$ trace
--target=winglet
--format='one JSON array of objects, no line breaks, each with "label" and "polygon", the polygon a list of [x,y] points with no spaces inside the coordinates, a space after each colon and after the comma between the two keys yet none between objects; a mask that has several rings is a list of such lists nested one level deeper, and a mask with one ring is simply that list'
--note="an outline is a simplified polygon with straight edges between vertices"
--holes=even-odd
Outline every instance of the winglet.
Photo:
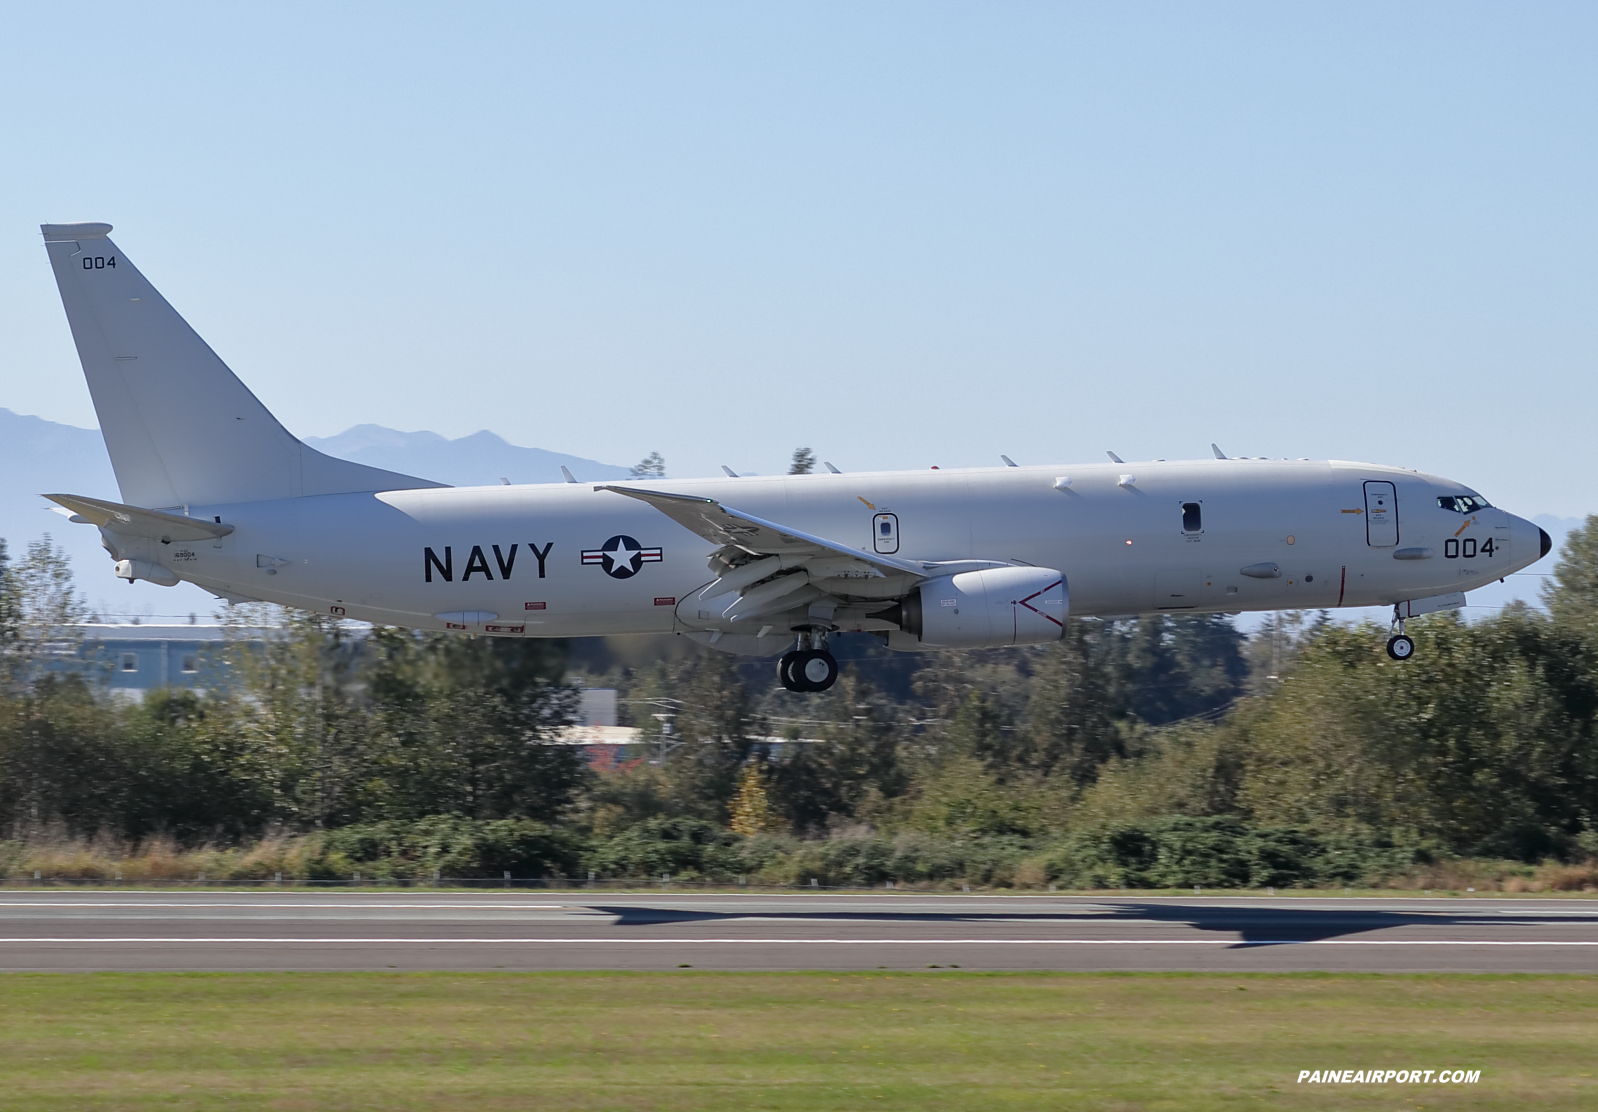
[{"label": "winglet", "polygon": [[1218,445],[1212,442],[1211,446],[1214,457],[1219,460],[1225,460],[1229,458],[1219,449]]},{"label": "winglet", "polygon": [[1106,454],[1112,462],[1120,464],[1126,462],[1120,458],[1116,453],[1107,450]]},{"label": "winglet", "polygon": [[564,465],[560,465],[560,469],[564,477],[565,482],[569,484],[574,484],[578,482],[575,478],[570,470]]}]

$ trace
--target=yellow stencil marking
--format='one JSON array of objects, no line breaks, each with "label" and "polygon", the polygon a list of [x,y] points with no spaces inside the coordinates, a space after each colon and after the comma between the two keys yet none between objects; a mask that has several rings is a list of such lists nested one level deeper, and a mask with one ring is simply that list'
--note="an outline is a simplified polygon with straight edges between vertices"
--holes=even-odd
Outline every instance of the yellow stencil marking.
[{"label": "yellow stencil marking", "polygon": [[858,500],[874,511],[876,510],[875,505],[866,500],[861,496],[857,496]]},{"label": "yellow stencil marking", "polygon": [[1347,514],[1363,514],[1363,509],[1343,509],[1340,513]]},{"label": "yellow stencil marking", "polygon": [[1475,518],[1471,517],[1466,520],[1458,531],[1453,535],[1457,538],[1469,527],[1475,523]]}]

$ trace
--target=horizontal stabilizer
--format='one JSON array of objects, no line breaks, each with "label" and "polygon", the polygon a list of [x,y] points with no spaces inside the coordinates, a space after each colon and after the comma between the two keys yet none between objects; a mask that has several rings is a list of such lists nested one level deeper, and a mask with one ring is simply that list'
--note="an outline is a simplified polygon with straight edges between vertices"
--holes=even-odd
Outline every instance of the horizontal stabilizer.
[{"label": "horizontal stabilizer", "polygon": [[89,522],[121,534],[163,541],[195,541],[225,537],[235,531],[234,526],[80,496],[61,494],[43,495]]}]

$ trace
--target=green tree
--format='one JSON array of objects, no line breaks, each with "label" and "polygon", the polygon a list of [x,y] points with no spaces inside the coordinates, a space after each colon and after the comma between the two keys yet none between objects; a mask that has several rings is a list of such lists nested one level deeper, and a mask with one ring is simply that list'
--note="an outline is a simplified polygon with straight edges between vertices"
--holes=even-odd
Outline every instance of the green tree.
[{"label": "green tree", "polygon": [[222,659],[234,679],[230,716],[251,758],[251,766],[273,794],[273,815],[290,826],[321,828],[354,821],[365,812],[361,789],[367,777],[369,723],[356,671],[361,645],[338,621],[328,616],[289,610],[262,604],[229,608]]},{"label": "green tree", "polygon": [[75,654],[82,641],[81,625],[88,611],[75,589],[69,558],[47,533],[42,539],[29,543],[26,556],[20,562],[7,559],[0,541],[0,670],[0,681],[14,689],[40,676],[53,658],[60,659]]},{"label": "green tree", "polygon": [[801,475],[812,473],[817,462],[815,455],[809,447],[801,447],[794,450],[788,474]]},{"label": "green tree", "polygon": [[563,817],[589,777],[580,749],[554,742],[554,731],[575,719],[576,691],[562,684],[564,645],[536,639],[466,638],[389,629],[373,634],[372,658],[362,672],[376,727],[376,751],[367,768],[365,811],[386,817],[415,818],[430,814],[453,814],[482,819],[522,817],[547,821]]},{"label": "green tree", "polygon": [[1470,625],[1449,614],[1411,624],[1418,651],[1413,659],[1397,665],[1384,655],[1379,628],[1330,629],[1308,648],[1274,694],[1237,717],[1249,753],[1238,805],[1264,824],[1349,829],[1413,829],[1457,852],[1483,851],[1527,856],[1561,851],[1598,815],[1598,755],[1591,741],[1597,703],[1591,653],[1579,638],[1536,615],[1512,612]]},{"label": "green tree", "polygon": [[1016,755],[1020,763],[1042,775],[1062,775],[1081,785],[1092,781],[1103,763],[1125,754],[1124,735],[1117,723],[1111,696],[1112,681],[1096,651],[1087,623],[1073,619],[1060,642],[1048,647],[1035,668]]},{"label": "green tree", "polygon": [[729,821],[731,801],[736,791],[740,771],[760,747],[767,727],[738,673],[734,657],[712,650],[676,668],[672,687],[678,707],[672,725],[677,743],[666,751],[661,767],[674,812],[724,824]]},{"label": "green tree", "polygon": [[819,741],[794,744],[771,772],[769,787],[773,807],[797,833],[818,833],[839,822],[855,819],[874,823],[890,816],[894,801],[904,796],[911,784],[903,747],[909,731],[901,708],[885,698],[851,669],[846,671],[815,712],[830,721]]},{"label": "green tree", "polygon": [[1244,638],[1224,616],[1158,616],[1108,624],[1098,638],[1103,667],[1108,671],[1111,698],[1119,710],[1152,725],[1162,725],[1190,717],[1220,712],[1241,694],[1248,668],[1242,654]]},{"label": "green tree", "polygon": [[1542,597],[1550,615],[1557,623],[1592,638],[1598,631],[1598,515],[1589,515],[1583,524],[1570,532],[1562,545],[1551,581],[1544,581]]},{"label": "green tree", "polygon": [[78,835],[102,829],[119,829],[128,794],[135,788],[134,769],[129,767],[119,743],[116,709],[107,701],[100,699],[80,674],[58,673],[40,675],[29,687],[0,699],[0,819],[13,837],[24,838],[58,825]]},{"label": "green tree", "polygon": [[270,751],[253,744],[241,721],[250,714],[250,704],[181,690],[156,690],[122,711],[119,736],[129,787],[117,821],[109,825],[131,839],[161,832],[183,839],[225,837],[237,840],[255,836],[284,817],[278,807]]}]

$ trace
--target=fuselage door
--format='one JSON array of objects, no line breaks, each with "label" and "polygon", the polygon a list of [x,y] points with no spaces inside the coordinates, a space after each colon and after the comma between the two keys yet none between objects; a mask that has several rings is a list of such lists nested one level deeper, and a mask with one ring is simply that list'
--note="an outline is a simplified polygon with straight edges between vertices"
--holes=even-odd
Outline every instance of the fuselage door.
[{"label": "fuselage door", "polygon": [[1368,544],[1373,547],[1387,547],[1396,545],[1399,539],[1395,485],[1390,481],[1366,481],[1364,486],[1367,533]]},{"label": "fuselage door", "polygon": [[873,535],[875,552],[882,554],[893,554],[899,551],[899,524],[897,515],[893,513],[878,513],[873,519]]}]

